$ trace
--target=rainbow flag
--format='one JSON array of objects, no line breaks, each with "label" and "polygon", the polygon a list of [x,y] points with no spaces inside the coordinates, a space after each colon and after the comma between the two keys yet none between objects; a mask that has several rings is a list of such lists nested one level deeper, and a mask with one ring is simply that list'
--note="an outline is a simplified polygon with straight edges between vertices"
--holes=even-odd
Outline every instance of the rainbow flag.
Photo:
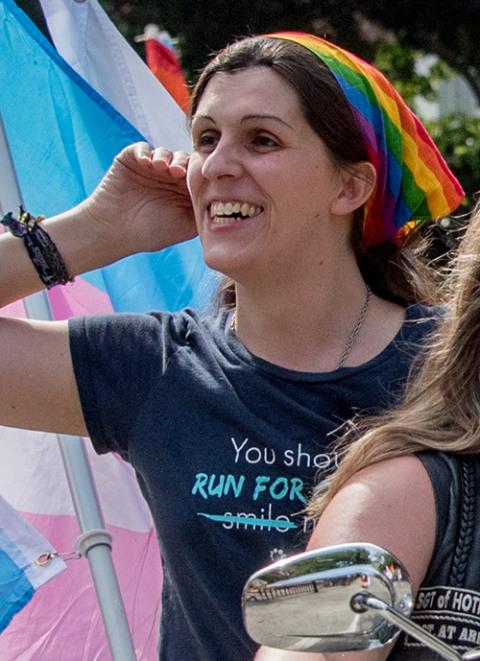
[{"label": "rainbow flag", "polygon": [[376,245],[410,230],[413,222],[418,224],[427,219],[436,219],[449,214],[458,207],[464,196],[463,190],[420,121],[408,107],[390,82],[374,67],[355,55],[319,37],[301,32],[282,32],[267,35],[296,42],[313,52],[331,71],[350,104],[361,128],[369,159],[377,170],[377,188],[366,206],[364,228],[364,242],[367,247]]}]

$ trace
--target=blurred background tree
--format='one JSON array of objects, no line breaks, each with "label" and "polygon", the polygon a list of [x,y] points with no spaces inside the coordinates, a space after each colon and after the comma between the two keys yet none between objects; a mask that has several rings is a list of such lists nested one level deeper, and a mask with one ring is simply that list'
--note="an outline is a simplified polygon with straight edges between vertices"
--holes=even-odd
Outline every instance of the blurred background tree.
[{"label": "blurred background tree", "polygon": [[[458,73],[467,81],[475,98],[480,102],[480,49],[478,45],[478,27],[480,20],[480,0],[423,0],[422,4],[414,0],[363,0],[361,4],[356,0],[265,0],[259,3],[252,0],[100,0],[102,5],[120,30],[143,57],[143,45],[134,42],[134,37],[142,34],[147,23],[155,23],[170,33],[175,41],[188,80],[191,84],[199,71],[212,53],[237,37],[284,29],[300,29],[325,37],[349,49],[379,67],[396,86],[409,103],[415,105],[418,99],[435,100],[441,82]],[[477,113],[472,116],[456,112],[436,119],[424,117],[419,105],[417,110],[424,120],[448,162],[462,183],[467,193],[464,211],[471,208],[480,185],[480,120]],[[18,0],[21,5],[43,29],[41,12],[38,7],[38,0]],[[427,70],[421,71],[417,65],[428,53],[437,56]]]},{"label": "blurred background tree", "polygon": [[[135,0],[100,0],[108,13],[131,42],[134,36],[143,32],[144,25],[149,22],[157,23],[175,37],[187,78],[191,82],[212,53],[237,37],[283,29],[299,29],[309,31],[332,40],[378,66],[396,86],[411,105],[419,95],[428,100],[435,100],[440,82],[455,73],[462,75],[468,82],[476,98],[480,101],[480,50],[478,46],[478,27],[480,20],[480,0],[459,0],[455,4],[442,0],[425,0],[420,4],[415,0],[365,0],[360,4],[355,0],[263,0],[260,4],[249,0]],[[477,167],[479,158],[480,121],[474,117],[454,115],[427,121],[442,151],[469,194],[465,208],[470,208],[479,185],[480,171]],[[434,54],[438,58],[426,73],[419,73],[417,63],[426,54]]]},{"label": "blurred background tree", "polygon": [[478,22],[480,18],[480,0],[458,0],[454,3],[446,0],[423,0],[422,4],[414,0],[363,0],[361,4],[355,0],[264,0],[260,3],[248,0],[101,0],[104,7],[129,40],[143,30],[144,23],[157,23],[177,38],[185,69],[190,77],[202,67],[211,52],[217,50],[236,37],[281,29],[302,29],[331,39],[370,61],[374,58],[376,41],[382,41],[382,33],[393,35],[399,44],[437,55],[453,69],[464,75],[480,101],[480,50],[478,46]]}]

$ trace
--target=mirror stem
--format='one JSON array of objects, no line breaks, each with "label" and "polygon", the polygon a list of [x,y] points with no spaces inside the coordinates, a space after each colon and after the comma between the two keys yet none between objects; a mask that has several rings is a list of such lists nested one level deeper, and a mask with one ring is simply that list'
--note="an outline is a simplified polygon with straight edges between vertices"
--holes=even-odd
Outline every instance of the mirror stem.
[{"label": "mirror stem", "polygon": [[460,660],[464,658],[451,647],[434,636],[417,624],[394,609],[383,601],[367,593],[359,593],[353,597],[352,602],[353,609],[363,606],[369,608],[380,611],[384,619],[395,625],[397,627],[439,654],[447,660],[456,661]]},{"label": "mirror stem", "polygon": [[462,655],[462,659],[465,660],[469,660],[480,659],[480,648],[478,647],[477,647],[473,649],[466,652]]}]

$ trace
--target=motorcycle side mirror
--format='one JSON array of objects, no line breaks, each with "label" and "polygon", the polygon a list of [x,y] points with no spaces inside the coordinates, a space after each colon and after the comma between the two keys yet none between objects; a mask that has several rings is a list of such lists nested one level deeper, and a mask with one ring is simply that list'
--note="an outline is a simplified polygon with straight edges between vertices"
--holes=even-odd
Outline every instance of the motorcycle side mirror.
[{"label": "motorcycle side mirror", "polygon": [[415,638],[442,658],[451,661],[480,659],[480,648],[472,649],[462,654],[408,618],[413,608],[411,585],[407,571],[400,561],[383,548],[371,543],[338,545],[300,554],[277,562],[253,574],[244,588],[242,602],[246,629],[255,641],[266,646],[286,650],[334,653],[375,649],[394,641],[401,630]]},{"label": "motorcycle side mirror", "polygon": [[407,571],[401,563],[385,549],[371,543],[337,545],[299,554],[279,561],[253,574],[245,586],[242,599],[245,625],[250,636],[257,642],[266,646],[288,650],[332,653],[373,649],[386,645],[398,636],[400,629],[386,619],[381,610],[366,607],[365,599],[374,598],[387,605],[407,619],[413,608],[412,591]]}]

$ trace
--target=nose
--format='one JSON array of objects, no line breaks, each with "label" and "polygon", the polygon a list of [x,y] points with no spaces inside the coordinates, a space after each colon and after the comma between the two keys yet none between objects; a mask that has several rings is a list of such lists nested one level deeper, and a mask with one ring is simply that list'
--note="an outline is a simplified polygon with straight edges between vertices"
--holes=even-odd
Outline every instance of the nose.
[{"label": "nose", "polygon": [[241,176],[243,168],[239,146],[232,141],[225,138],[220,138],[214,148],[205,159],[202,166],[202,175],[209,180],[216,180],[224,178],[235,178]]}]

